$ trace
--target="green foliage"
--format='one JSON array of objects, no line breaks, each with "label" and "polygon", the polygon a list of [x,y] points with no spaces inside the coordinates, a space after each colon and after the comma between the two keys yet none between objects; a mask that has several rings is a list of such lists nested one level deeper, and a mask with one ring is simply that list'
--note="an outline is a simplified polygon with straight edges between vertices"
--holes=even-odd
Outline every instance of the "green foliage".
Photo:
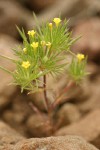
[{"label": "green foliage", "polygon": [[78,61],[80,60],[76,58],[78,57],[74,58],[73,58],[70,65],[69,64],[69,68],[68,72],[71,78],[77,83],[79,83],[87,74],[85,70],[87,61],[86,57],[84,60],[80,61]]},{"label": "green foliage", "polygon": [[[47,22],[46,25],[42,25],[42,28],[38,27],[37,31],[32,30],[28,32],[28,39],[23,29],[22,28],[22,32],[17,26],[17,28],[23,40],[23,45],[16,49],[14,49],[14,52],[18,59],[13,61],[16,65],[16,70],[12,73],[13,79],[14,77],[14,82],[16,85],[20,85],[22,90],[27,89],[34,92],[38,90],[39,86],[39,78],[47,74],[56,75],[63,72],[64,68],[65,69],[69,62],[63,63],[64,58],[66,61],[66,57],[64,55],[64,53],[71,53],[73,57],[77,57],[70,51],[70,47],[76,40],[71,37],[71,31],[70,33],[67,27],[68,22],[65,19],[63,23],[59,18],[56,18],[52,21],[55,23],[51,23]],[[75,81],[79,81],[81,79],[86,75],[85,73],[86,59],[83,60],[79,63],[77,58],[73,58],[71,63],[69,66],[69,74]]]},{"label": "green foliage", "polygon": [[52,45],[50,46],[52,46],[51,49],[54,53],[55,51],[59,53],[60,52],[66,50],[66,51],[69,50],[70,47],[74,41],[71,37],[71,32],[69,32],[67,26],[68,22],[66,20],[62,23],[64,24],[59,24],[59,26],[57,27],[54,25],[53,24],[52,31],[50,29],[48,24],[50,23],[45,24],[47,25],[45,26],[46,25],[42,26],[41,30],[42,34],[41,36],[40,34],[40,39],[44,41],[49,42],[47,41],[51,42]]}]

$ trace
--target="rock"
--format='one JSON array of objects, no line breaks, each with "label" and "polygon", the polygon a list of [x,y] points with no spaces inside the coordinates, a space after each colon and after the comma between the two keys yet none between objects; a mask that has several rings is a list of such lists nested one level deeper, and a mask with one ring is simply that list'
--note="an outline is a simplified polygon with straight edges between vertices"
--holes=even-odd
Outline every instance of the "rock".
[{"label": "rock", "polygon": [[80,22],[75,26],[77,27],[74,27],[73,32],[73,37],[79,36],[81,35],[82,37],[74,44],[73,49],[76,52],[80,52],[85,54],[89,56],[87,57],[91,60],[98,61],[100,60],[100,20],[96,18],[92,18],[92,19],[85,20]]},{"label": "rock", "polygon": [[18,2],[19,1],[9,0],[5,0],[7,1],[1,0],[0,1],[0,20],[1,18],[0,25],[0,31],[1,33],[5,33],[10,35],[14,37],[18,37],[19,33],[18,35],[18,32],[16,28],[16,25],[22,28],[22,26],[25,30],[27,27],[27,23],[28,21],[26,20],[30,19],[32,20],[33,18],[30,13],[29,13],[27,9],[23,8]]},{"label": "rock", "polygon": [[72,123],[77,121],[77,119],[78,121],[81,115],[77,107],[73,104],[67,103],[68,104],[64,104],[58,111],[56,116],[57,116],[56,124],[58,125],[59,123],[59,127],[61,127]]},{"label": "rock", "polygon": [[[0,78],[2,79],[0,83],[0,109],[1,109],[6,106],[11,102],[13,94],[15,94],[16,90],[16,87],[12,85],[8,85],[12,82],[12,78],[11,75],[8,74],[0,69]],[[12,51],[11,48],[15,47],[15,44],[17,47],[18,42],[17,42],[12,38],[8,36],[4,35],[0,35],[0,55],[3,55],[8,57],[15,58],[15,56],[14,56]],[[2,66],[11,71],[13,71],[15,67],[15,65],[10,61],[1,57],[0,58],[0,66]]]},{"label": "rock", "polygon": [[[13,48],[17,47],[18,43],[19,44],[15,39],[10,36],[4,34],[0,34],[0,54],[5,56],[10,57],[13,59],[14,58],[16,58],[12,50]],[[3,65],[5,66],[3,67],[8,67],[6,68],[12,71],[13,70],[15,65],[13,65],[15,64],[11,62],[11,61],[0,57],[0,64]]]},{"label": "rock", "polygon": [[28,5],[29,7],[30,8],[36,12],[39,12],[44,9],[48,7],[50,7],[50,5],[51,5],[55,2],[52,0],[47,0],[49,1],[45,0],[40,0],[42,1],[38,0],[27,0],[23,3],[26,3],[27,7]]},{"label": "rock", "polygon": [[22,119],[23,117],[22,121],[23,123],[23,119],[27,118],[29,115],[33,114],[33,111],[29,105],[30,100],[27,95],[26,93],[20,93],[20,88],[18,92],[19,93],[14,100],[12,106],[12,110],[14,113],[18,113],[17,112],[23,115],[20,116],[23,116]]},{"label": "rock", "polygon": [[11,149],[13,146],[14,145],[18,142],[26,138],[23,137],[19,134],[4,123],[1,121],[0,122],[0,150],[11,150]]},{"label": "rock", "polygon": [[1,110],[11,102],[11,99],[8,100],[8,98],[4,96],[0,96],[0,110]]},{"label": "rock", "polygon": [[7,123],[13,128],[21,134],[25,136],[29,136],[28,132],[26,131],[28,130],[26,126],[27,119],[28,119],[30,115],[34,113],[33,110],[31,110],[30,106],[28,104],[28,99],[26,95],[22,94],[20,94],[20,89],[16,94],[14,98],[13,96],[13,100],[10,106],[11,107],[9,107],[5,110],[2,112],[2,116],[3,120]]},{"label": "rock", "polygon": [[81,85],[83,86],[83,92],[86,98],[85,97],[84,102],[83,100],[82,102],[80,97],[80,101],[81,102],[77,103],[77,107],[78,107],[80,111],[85,113],[90,111],[94,109],[100,108],[100,99],[99,101],[100,93],[100,77],[98,74],[93,80],[92,78],[92,82],[88,80],[85,81],[85,84]]},{"label": "rock", "polygon": [[21,135],[26,136],[27,136],[26,132],[27,134],[27,130],[25,126],[25,123],[22,123],[26,121],[24,120],[26,120],[24,115],[21,113],[16,111],[15,113],[13,110],[5,110],[3,113],[2,117],[5,122],[9,124],[12,128],[16,129],[16,131],[18,131]]},{"label": "rock", "polygon": [[36,106],[37,107],[41,110],[46,110],[46,106],[45,105],[43,92],[35,92],[37,93],[30,94],[28,95],[31,100]]},{"label": "rock", "polygon": [[[80,111],[80,112],[84,113],[83,114],[88,112],[92,110],[92,109],[96,109],[100,107],[100,99],[99,101],[100,93],[100,75],[99,70],[100,72],[99,66],[97,67],[93,65],[91,66],[88,65],[87,67],[88,67],[87,71],[91,74],[87,76],[78,87],[73,90],[72,89],[70,94],[69,101],[70,102],[75,103]],[[78,92],[75,91],[79,90],[78,91]]]},{"label": "rock", "polygon": [[32,137],[45,137],[51,135],[51,128],[50,123],[47,116],[45,114],[43,115],[38,114],[34,114],[30,116],[27,121],[26,125],[31,136]]},{"label": "rock", "polygon": [[99,150],[92,145],[88,143],[83,139],[81,137],[75,136],[54,137],[42,138],[36,138],[26,139],[19,134],[17,133],[12,129],[5,124],[6,123],[0,122],[0,149],[3,150],[34,150],[67,150],[65,149],[72,150],[77,150],[75,149],[82,150]]},{"label": "rock", "polygon": [[92,145],[88,143],[83,139],[81,137],[75,136],[63,136],[65,137],[61,136],[63,137],[52,137],[44,138],[38,139],[40,138],[34,138],[26,140],[24,140],[20,142],[14,146],[13,150],[98,150],[97,148]]},{"label": "rock", "polygon": [[99,139],[100,133],[100,109],[96,109],[98,110],[95,110],[91,112],[79,121],[76,122],[66,127],[61,128],[61,129],[56,132],[56,135],[60,136],[61,135],[77,135],[81,136],[86,140],[90,142],[93,142],[97,140],[98,138],[99,144],[99,149],[100,147],[100,137]]},{"label": "rock", "polygon": [[100,72],[99,65],[98,65],[94,63],[88,63],[86,67],[86,71],[90,73],[87,77],[88,77],[89,80],[93,82],[94,81],[97,79],[100,74]]}]

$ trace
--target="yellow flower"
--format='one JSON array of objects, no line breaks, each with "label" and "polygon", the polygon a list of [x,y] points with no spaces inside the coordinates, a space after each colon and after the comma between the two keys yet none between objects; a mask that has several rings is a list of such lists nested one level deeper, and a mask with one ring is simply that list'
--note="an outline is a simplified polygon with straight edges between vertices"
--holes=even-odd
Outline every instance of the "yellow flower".
[{"label": "yellow flower", "polygon": [[27,49],[25,48],[23,48],[23,52],[26,54],[27,53]]},{"label": "yellow flower", "polygon": [[56,25],[57,27],[61,21],[61,19],[59,18],[54,18],[53,21]]},{"label": "yellow flower", "polygon": [[52,23],[49,23],[49,27],[52,31]]},{"label": "yellow flower", "polygon": [[26,69],[29,68],[30,64],[29,61],[23,61],[22,63],[22,67]]},{"label": "yellow flower", "polygon": [[84,54],[77,54],[77,58],[80,63],[85,57]]},{"label": "yellow flower", "polygon": [[34,36],[36,32],[33,30],[29,31],[28,30],[28,35],[33,37]]},{"label": "yellow flower", "polygon": [[49,42],[47,42],[46,45],[49,49],[51,47],[51,43]]},{"label": "yellow flower", "polygon": [[46,42],[45,41],[41,41],[41,45],[44,46],[46,45]]},{"label": "yellow flower", "polygon": [[38,46],[38,42],[34,42],[31,44],[31,48],[32,46],[35,50]]}]

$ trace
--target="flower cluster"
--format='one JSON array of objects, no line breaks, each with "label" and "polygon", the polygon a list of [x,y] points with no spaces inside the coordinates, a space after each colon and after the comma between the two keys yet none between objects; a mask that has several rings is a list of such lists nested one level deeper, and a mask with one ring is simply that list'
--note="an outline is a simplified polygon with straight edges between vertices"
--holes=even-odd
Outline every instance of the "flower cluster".
[{"label": "flower cluster", "polygon": [[[45,26],[43,25],[40,29],[39,27],[37,31],[33,30],[28,31],[28,39],[23,29],[22,32],[18,27],[18,30],[20,34],[23,39],[23,44],[20,50],[14,50],[15,54],[17,55],[19,59],[12,62],[16,63],[16,70],[12,73],[14,80],[15,84],[20,85],[22,89],[22,91],[25,89],[36,91],[36,87],[38,90],[39,78],[39,77],[43,76],[47,74],[56,75],[63,72],[67,65],[69,76],[77,82],[78,81],[82,79],[86,74],[85,70],[86,62],[86,57],[82,54],[73,55],[73,52],[72,53],[70,49],[71,45],[77,40],[71,37],[71,32],[69,32],[67,28],[67,23],[69,23],[65,20],[63,21],[59,18],[54,18],[50,23],[48,22]],[[72,55],[72,60],[71,62],[67,62],[68,53]],[[64,60],[65,58],[66,62],[62,60]]]},{"label": "flower cluster", "polygon": [[69,68],[69,73],[73,80],[77,82],[77,83],[81,82],[79,81],[82,80],[84,76],[86,76],[88,74],[85,70],[87,59],[84,55],[85,54],[80,54],[79,52],[76,56],[76,58],[73,58]]}]

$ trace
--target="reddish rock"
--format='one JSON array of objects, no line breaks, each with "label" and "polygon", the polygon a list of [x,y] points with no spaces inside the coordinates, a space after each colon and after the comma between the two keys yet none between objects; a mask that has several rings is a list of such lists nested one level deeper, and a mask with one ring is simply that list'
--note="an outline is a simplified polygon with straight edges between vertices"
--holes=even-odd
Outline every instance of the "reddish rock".
[{"label": "reddish rock", "polygon": [[56,137],[40,138],[36,138],[26,139],[9,127],[4,123],[2,122],[0,122],[0,150],[77,150],[98,150],[97,148],[92,145],[88,143],[83,139],[81,137],[75,136],[64,136]]},{"label": "reddish rock", "polygon": [[18,2],[19,1],[9,0],[3,1],[5,0],[0,0],[0,31],[1,33],[5,33],[10,35],[14,37],[18,37],[19,33],[18,35],[18,32],[16,28],[16,25],[22,28],[23,26],[24,30],[27,26],[28,19],[33,19],[33,18],[30,13],[29,13],[27,9],[23,8]]},{"label": "reddish rock", "polygon": [[9,124],[12,128],[16,129],[16,131],[25,136],[27,135],[26,132],[27,134],[27,130],[25,126],[25,123],[23,123],[25,119],[26,120],[24,115],[25,114],[17,111],[15,112],[12,110],[5,110],[3,113],[2,117],[5,122]]},{"label": "reddish rock", "polygon": [[42,1],[38,0],[26,0],[25,3],[33,10],[37,12],[38,12],[44,9],[45,8],[46,8],[53,4],[55,2],[52,0],[40,0]]},{"label": "reddish rock", "polygon": [[61,136],[63,137],[56,137],[40,138],[42,139],[36,138],[32,139],[24,140],[15,145],[14,149],[12,150],[98,150],[97,148],[88,143],[83,139],[81,137],[75,136],[63,136],[65,137]]},{"label": "reddish rock", "polygon": [[31,136],[34,137],[44,137],[52,135],[51,134],[51,130],[52,132],[51,128],[52,129],[50,125],[50,123],[47,116],[45,115],[41,116],[40,114],[35,114],[31,115],[28,119],[26,123],[26,125]]},{"label": "reddish rock", "polygon": [[85,113],[94,109],[99,108],[100,108],[100,98],[99,100],[100,94],[100,78],[98,74],[96,78],[96,76],[95,74],[95,78],[92,78],[92,82],[88,80],[85,81],[85,84],[82,85],[83,89],[83,94],[84,92],[85,97],[84,101],[81,101],[82,98],[80,96],[80,100],[79,103],[77,103],[78,108],[83,112]]},{"label": "reddish rock", "polygon": [[[8,104],[12,99],[12,97],[15,91],[16,91],[16,87],[12,85],[8,85],[12,82],[12,78],[11,75],[8,74],[0,69],[0,79],[1,77],[0,86],[0,109],[1,109],[7,105],[8,105]],[[12,38],[8,36],[4,35],[0,35],[0,55],[3,55],[8,57],[15,58],[14,54],[13,56],[13,51],[11,49],[16,46],[15,45],[17,46],[18,43]],[[14,70],[15,66],[11,61],[0,57],[0,66],[4,67],[9,70],[12,71]]]},{"label": "reddish rock", "polygon": [[29,100],[27,96],[23,94],[20,93],[20,89],[13,98],[11,105],[11,107],[9,107],[5,110],[2,113],[2,117],[5,122],[6,122],[18,132],[23,135],[25,136],[29,136],[28,135],[27,129],[28,130],[26,126],[27,119],[30,118],[28,117],[34,113],[33,111],[28,104],[28,100]]},{"label": "reddish rock", "polygon": [[99,61],[100,59],[100,20],[96,18],[92,18],[92,19],[85,20],[80,22],[75,26],[77,27],[74,27],[73,32],[73,37],[79,36],[81,35],[82,37],[74,44],[73,49],[76,52],[84,53],[89,56],[88,57],[88,58],[94,60]]},{"label": "reddish rock", "polygon": [[100,74],[100,72],[99,65],[98,65],[94,63],[88,63],[86,67],[87,72],[91,73],[87,76],[90,81],[94,82]]},{"label": "reddish rock", "polygon": [[0,122],[0,150],[11,150],[14,145],[18,142],[26,138],[23,137],[19,134],[4,123],[1,121]]},{"label": "reddish rock", "polygon": [[[96,109],[98,110],[95,110],[91,112],[79,121],[76,122],[66,127],[62,128],[61,129],[57,131],[56,135],[77,135],[81,136],[86,140],[92,142],[93,142],[98,139],[99,143],[100,143],[100,137],[99,139],[100,133],[100,109]],[[99,146],[100,149],[100,144]]]},{"label": "reddish rock", "polygon": [[77,121],[77,119],[78,121],[81,115],[77,107],[73,104],[68,103],[64,105],[58,110],[56,117],[57,116],[56,124],[58,125],[59,123],[59,127],[61,127],[72,123]]}]

